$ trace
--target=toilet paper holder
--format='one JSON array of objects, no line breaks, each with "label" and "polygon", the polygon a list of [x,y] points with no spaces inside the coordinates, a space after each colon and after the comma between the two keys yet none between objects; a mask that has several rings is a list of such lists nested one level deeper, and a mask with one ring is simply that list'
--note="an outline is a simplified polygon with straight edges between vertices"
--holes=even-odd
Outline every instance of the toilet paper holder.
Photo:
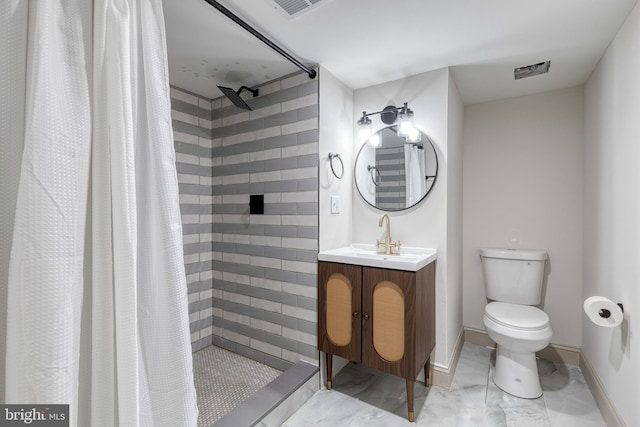
[{"label": "toilet paper holder", "polygon": [[[605,318],[605,319],[610,317],[611,315],[611,311],[607,309],[600,309],[598,314],[599,314],[600,317]],[[624,313],[623,303],[617,303],[623,313]]]}]

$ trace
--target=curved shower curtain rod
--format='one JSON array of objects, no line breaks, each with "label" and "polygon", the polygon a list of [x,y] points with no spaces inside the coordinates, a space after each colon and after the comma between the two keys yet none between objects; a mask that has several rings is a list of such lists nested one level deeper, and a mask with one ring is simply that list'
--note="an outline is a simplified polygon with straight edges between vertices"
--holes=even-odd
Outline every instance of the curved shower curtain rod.
[{"label": "curved shower curtain rod", "polygon": [[298,60],[263,35],[232,12],[223,6],[216,0],[204,0],[209,4],[260,40],[308,74],[309,78],[314,79],[317,74],[315,70],[311,69],[303,64]]}]

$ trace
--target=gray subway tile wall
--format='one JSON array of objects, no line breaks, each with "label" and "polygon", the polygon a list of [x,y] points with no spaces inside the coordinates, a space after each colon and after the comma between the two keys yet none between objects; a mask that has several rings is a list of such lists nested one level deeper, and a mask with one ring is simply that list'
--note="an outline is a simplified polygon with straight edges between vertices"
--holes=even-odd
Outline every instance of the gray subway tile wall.
[{"label": "gray subway tile wall", "polygon": [[376,187],[376,206],[385,209],[398,210],[405,207],[405,161],[404,146],[393,146],[385,148],[381,147],[376,149],[376,165],[380,173],[380,185]]},{"label": "gray subway tile wall", "polygon": [[[214,344],[282,370],[301,359],[316,360],[316,304],[318,232],[318,82],[300,73],[260,87],[260,96],[248,100],[254,111],[239,110],[225,99],[208,100],[175,87],[171,89],[173,122],[184,239],[185,266],[189,291],[189,308],[193,352]],[[265,206],[264,215],[249,215],[249,194],[264,194]]]},{"label": "gray subway tile wall", "polygon": [[176,167],[178,174],[180,206],[183,228],[183,242],[185,265],[189,299],[189,314],[192,346],[193,352],[212,344],[213,313],[212,260],[212,222],[209,218],[213,211],[211,183],[212,170],[211,165],[212,148],[211,131],[211,101],[173,87],[171,91],[174,144],[176,155]]}]

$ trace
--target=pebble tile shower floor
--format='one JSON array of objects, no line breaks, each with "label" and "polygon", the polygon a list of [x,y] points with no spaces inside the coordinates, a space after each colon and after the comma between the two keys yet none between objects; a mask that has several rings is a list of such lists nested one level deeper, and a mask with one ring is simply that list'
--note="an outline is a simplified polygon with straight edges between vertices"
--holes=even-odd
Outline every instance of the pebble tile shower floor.
[{"label": "pebble tile shower floor", "polygon": [[262,388],[279,376],[282,372],[268,366],[215,346],[209,346],[193,354],[194,376],[199,414],[198,427],[209,427],[237,406],[254,393]]}]

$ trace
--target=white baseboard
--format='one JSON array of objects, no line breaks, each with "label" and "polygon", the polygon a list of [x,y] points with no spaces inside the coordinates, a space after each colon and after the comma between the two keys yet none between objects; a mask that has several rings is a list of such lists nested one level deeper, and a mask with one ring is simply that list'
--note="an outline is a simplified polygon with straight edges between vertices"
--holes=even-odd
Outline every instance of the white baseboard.
[{"label": "white baseboard", "polygon": [[469,343],[478,345],[486,347],[495,347],[495,343],[490,339],[486,331],[478,329],[468,327],[464,327],[464,341]]},{"label": "white baseboard", "polygon": [[627,427],[624,421],[620,416],[605,390],[603,385],[597,375],[591,364],[581,350],[580,355],[580,367],[584,377],[593,395],[597,405],[608,427]]},{"label": "white baseboard", "polygon": [[565,346],[557,344],[551,344],[544,349],[536,353],[538,357],[558,363],[575,366],[580,366],[580,354],[581,350],[579,347]]},{"label": "white baseboard", "polygon": [[441,388],[449,389],[456,369],[464,341],[464,329],[461,329],[457,338],[447,367],[440,366],[432,363],[431,366],[432,371],[431,375],[432,381],[431,380],[432,385]]}]

